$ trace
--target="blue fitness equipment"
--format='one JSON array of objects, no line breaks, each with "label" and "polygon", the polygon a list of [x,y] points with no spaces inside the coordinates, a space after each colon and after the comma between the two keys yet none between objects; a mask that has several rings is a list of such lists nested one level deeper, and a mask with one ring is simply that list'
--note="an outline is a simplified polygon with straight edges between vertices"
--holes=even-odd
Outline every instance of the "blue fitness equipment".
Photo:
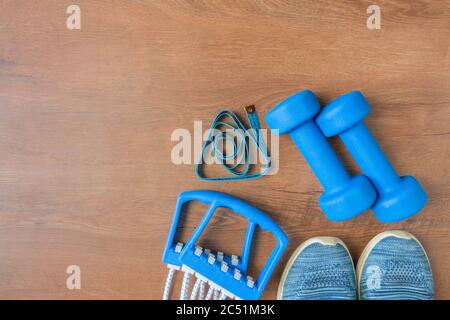
[{"label": "blue fitness equipment", "polygon": [[[219,112],[215,117],[212,123],[207,137],[202,148],[200,161],[196,165],[195,171],[198,179],[209,181],[230,181],[254,179],[265,175],[270,168],[270,160],[267,149],[263,139],[260,134],[260,125],[256,111],[254,106],[245,107],[247,116],[251,129],[247,129],[234,112],[226,109]],[[217,177],[207,177],[202,174],[201,169],[205,152],[208,146],[211,146],[215,158],[219,160],[224,169],[232,175]],[[256,146],[261,158],[263,165],[261,171],[251,174],[249,173],[252,161],[250,149],[250,144]],[[234,151],[230,154],[224,154],[220,145],[223,142],[229,143]],[[236,136],[237,142],[225,131],[219,130],[219,128],[231,129]],[[218,129],[220,132],[219,136],[216,134]],[[233,162],[229,165],[227,162]],[[229,122],[225,121],[229,118]]]},{"label": "blue fitness equipment", "polygon": [[[181,193],[178,198],[172,223],[162,260],[170,269],[164,292],[163,299],[168,299],[170,291],[174,270],[184,270],[184,275],[180,298],[188,299],[189,277],[195,275],[197,280],[192,290],[191,299],[205,298],[201,291],[205,284],[209,284],[209,289],[205,299],[210,299],[214,291],[214,298],[218,300],[220,291],[220,299],[230,298],[255,300],[259,298],[266,286],[272,273],[288,244],[288,238],[275,222],[261,211],[239,199],[229,195],[213,191],[200,190]],[[214,254],[209,251],[198,246],[196,244],[218,207],[227,208],[247,219],[248,223],[240,259],[236,256],[226,257],[220,252]],[[256,280],[246,274],[253,237],[256,226],[273,234],[276,244],[271,254]],[[177,227],[180,222],[181,212],[184,204],[191,201],[197,201],[210,206],[187,242],[184,244],[175,240]]]},{"label": "blue fitness equipment", "polygon": [[427,195],[417,180],[411,176],[399,177],[384,153],[364,123],[364,119],[370,112],[370,106],[360,91],[353,91],[334,100],[323,109],[317,117],[316,122],[325,136],[329,137],[338,135],[360,168],[373,184],[377,191],[378,198],[372,209],[378,219],[383,222],[396,222],[411,216],[421,210],[427,202]]},{"label": "blue fitness equipment", "polygon": [[376,193],[372,185],[367,178],[361,175],[350,177],[324,136],[314,122],[314,118],[320,109],[320,104],[313,92],[309,90],[304,90],[288,98],[279,104],[266,115],[266,121],[270,129],[278,129],[280,134],[288,133],[321,183],[325,190],[319,199],[319,205],[331,221],[340,221],[349,219],[370,208],[376,199]]}]

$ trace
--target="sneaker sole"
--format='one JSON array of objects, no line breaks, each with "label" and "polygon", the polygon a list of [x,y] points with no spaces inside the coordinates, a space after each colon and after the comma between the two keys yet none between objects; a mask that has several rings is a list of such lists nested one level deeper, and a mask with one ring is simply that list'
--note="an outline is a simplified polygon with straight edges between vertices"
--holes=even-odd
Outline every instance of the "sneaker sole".
[{"label": "sneaker sole", "polygon": [[431,265],[428,257],[424,248],[420,242],[415,236],[408,232],[400,230],[393,230],[389,231],[386,231],[379,234],[374,237],[369,242],[364,249],[358,261],[356,269],[356,274],[357,288],[358,298],[360,301],[360,282],[362,270],[366,260],[368,256],[374,247],[376,245],[382,240],[388,237],[392,236],[396,237],[410,240],[412,239],[416,241],[420,246],[425,254],[429,265],[431,270]]},{"label": "sneaker sole", "polygon": [[354,268],[353,258],[352,259],[349,251],[347,247],[344,242],[340,239],[336,237],[318,236],[320,237],[314,237],[309,239],[305,241],[299,246],[295,250],[288,261],[282,274],[278,288],[277,295],[277,300],[282,300],[283,294],[283,288],[289,272],[293,264],[297,258],[305,248],[315,243],[320,243],[324,245],[334,245],[339,244],[343,246],[346,250],[351,260]]}]

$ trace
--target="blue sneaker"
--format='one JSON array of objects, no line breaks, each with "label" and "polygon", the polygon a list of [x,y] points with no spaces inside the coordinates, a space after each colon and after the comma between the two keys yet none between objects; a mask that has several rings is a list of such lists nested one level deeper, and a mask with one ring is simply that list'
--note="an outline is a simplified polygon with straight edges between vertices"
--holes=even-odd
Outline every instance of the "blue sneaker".
[{"label": "blue sneaker", "polygon": [[432,272],[428,258],[421,244],[414,236],[407,232],[403,231],[388,231],[380,234],[373,238],[368,244],[364,250],[357,264],[357,275],[359,290],[359,296],[361,300],[426,300],[433,299],[434,295]]},{"label": "blue sneaker", "polygon": [[340,239],[332,237],[316,237],[308,240],[299,246],[295,251],[286,266],[279,285],[277,298],[280,300],[355,300],[357,296],[355,273],[353,262],[346,246]]}]

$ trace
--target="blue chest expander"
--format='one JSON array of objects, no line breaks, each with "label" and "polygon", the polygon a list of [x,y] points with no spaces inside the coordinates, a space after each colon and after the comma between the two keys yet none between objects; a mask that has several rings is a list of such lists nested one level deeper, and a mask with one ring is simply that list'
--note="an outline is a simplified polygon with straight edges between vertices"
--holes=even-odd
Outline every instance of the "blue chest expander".
[{"label": "blue chest expander", "polygon": [[[196,279],[189,299],[223,299],[230,298],[250,300],[254,300],[260,297],[268,282],[271,275],[288,244],[288,237],[275,222],[260,210],[235,197],[215,191],[198,190],[181,193],[178,198],[171,227],[162,260],[169,268],[169,272],[164,290],[163,300],[169,298],[173,278],[175,271],[182,270],[184,274],[181,290],[180,299],[185,300],[189,298],[188,294],[190,277],[195,275]],[[196,244],[215,212],[220,207],[229,209],[235,213],[247,219],[248,223],[240,257],[233,255],[228,257],[222,252],[213,253],[207,249],[202,248]],[[247,274],[247,270],[253,238],[256,226],[273,234],[276,244],[259,275],[256,279]],[[179,224],[183,205],[191,201],[197,201],[210,206],[186,243],[176,242],[175,237],[177,228]],[[208,285],[208,290],[204,289]]]}]

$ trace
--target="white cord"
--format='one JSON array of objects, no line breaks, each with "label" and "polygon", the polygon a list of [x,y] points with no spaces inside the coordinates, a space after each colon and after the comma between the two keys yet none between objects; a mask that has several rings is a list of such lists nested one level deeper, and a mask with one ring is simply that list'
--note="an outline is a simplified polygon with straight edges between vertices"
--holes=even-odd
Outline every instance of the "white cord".
[{"label": "white cord", "polygon": [[214,300],[218,300],[219,298],[219,290],[218,289],[214,289]]},{"label": "white cord", "polygon": [[189,272],[185,272],[184,275],[183,279],[182,284],[180,295],[180,300],[188,300],[188,294],[190,278],[191,274]]},{"label": "white cord", "polygon": [[211,286],[210,286],[206,295],[205,300],[211,300],[212,294],[213,296],[214,288]]},{"label": "white cord", "polygon": [[169,269],[165,284],[164,289],[163,296],[163,300],[168,300],[169,298],[172,285],[173,281],[174,274],[176,270],[172,267],[168,266]]},{"label": "white cord", "polygon": [[198,298],[200,300],[204,300],[205,298],[205,285],[206,285],[205,281],[201,281],[200,286]]},{"label": "white cord", "polygon": [[197,278],[192,290],[190,298],[190,300],[197,300],[197,298],[201,284],[203,281],[199,278]]}]

